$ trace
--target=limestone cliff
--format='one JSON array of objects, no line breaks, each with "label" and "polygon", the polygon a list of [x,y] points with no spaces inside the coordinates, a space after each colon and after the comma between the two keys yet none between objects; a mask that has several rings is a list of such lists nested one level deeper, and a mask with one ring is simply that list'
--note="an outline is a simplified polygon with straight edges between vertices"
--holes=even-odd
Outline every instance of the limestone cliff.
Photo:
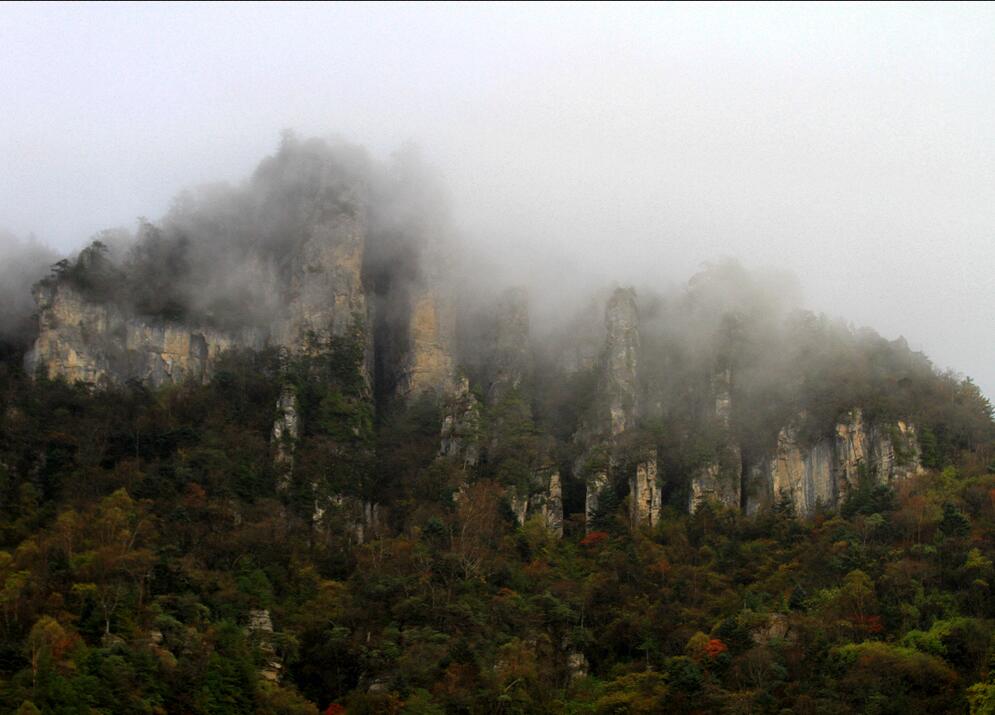
[{"label": "limestone cliff", "polygon": [[284,305],[268,326],[258,325],[229,332],[199,323],[197,319],[181,322],[142,315],[125,303],[91,300],[66,279],[49,279],[36,285],[34,295],[38,308],[39,332],[25,363],[32,375],[39,368],[49,376],[97,384],[118,383],[134,378],[154,387],[190,380],[206,382],[220,353],[233,348],[260,348],[269,343],[296,351],[334,335],[343,335],[356,319],[365,321],[367,311],[361,272],[365,235],[362,217],[342,212],[312,227],[295,252],[289,256]]},{"label": "limestone cliff", "polygon": [[418,289],[412,300],[409,333],[409,349],[403,360],[398,393],[403,396],[414,396],[433,389],[441,395],[449,394],[454,388],[453,339],[454,323],[452,307],[444,301],[436,288],[425,286]]},{"label": "limestone cliff", "polygon": [[366,320],[367,307],[362,275],[364,253],[368,232],[364,211],[359,207],[353,211],[334,213],[310,226],[304,239],[290,257],[285,297],[285,310],[275,319],[271,328],[271,341],[293,351],[301,348],[307,336],[312,335],[320,339],[345,334],[356,318]]},{"label": "limestone cliff", "polygon": [[171,321],[144,319],[115,304],[90,302],[68,282],[43,282],[35,286],[34,295],[38,308],[39,331],[33,347],[26,357],[26,369],[33,375],[40,370],[50,378],[61,377],[70,382],[80,381],[97,385],[117,383],[135,378],[153,386],[178,383],[187,380],[204,381],[209,379],[218,356],[226,350],[237,347],[262,348],[263,338],[257,331],[247,329],[234,333]]},{"label": "limestone cliff", "polygon": [[[491,413],[492,441],[486,448],[493,454],[502,448],[498,435],[504,434],[508,424],[531,423],[534,418],[529,397],[534,364],[530,344],[530,321],[528,295],[523,289],[513,288],[504,292],[498,301],[485,338],[487,368],[483,375],[487,386],[486,401]],[[508,498],[517,520],[521,524],[537,516],[551,533],[558,537],[563,535],[563,505],[561,477],[548,443],[541,443],[538,447],[533,470],[526,482],[512,487]]]},{"label": "limestone cliff", "polygon": [[[59,275],[41,282],[36,290],[39,330],[26,362],[29,370],[97,384],[139,379],[153,386],[208,378],[219,354],[231,348],[279,347],[295,352],[326,344],[329,337],[345,335],[357,320],[365,325],[368,380],[373,388],[374,340],[379,335],[390,366],[389,396],[412,396],[433,388],[444,396],[453,389],[453,307],[448,288],[452,249],[424,226],[400,222],[394,205],[410,188],[392,185],[389,198],[372,189],[366,160],[318,142],[289,142],[263,163],[247,185],[226,195],[230,204],[207,201],[166,217],[161,227],[146,224],[119,264],[109,259],[102,243],[83,251],[75,261],[64,261]],[[87,289],[96,275],[100,290]],[[252,300],[260,304],[242,305],[238,300]]]},{"label": "limestone cliff", "polygon": [[300,431],[299,418],[299,408],[297,394],[293,386],[288,384],[284,386],[278,399],[271,437],[275,449],[274,462],[278,477],[278,488],[284,490],[290,486],[292,476],[294,454]]},{"label": "limestone cliff", "polygon": [[729,452],[723,454],[720,458],[697,469],[691,479],[689,487],[688,511],[694,513],[704,502],[714,502],[733,509],[739,509],[741,494],[741,468],[737,460],[739,455],[738,450],[732,448]]},{"label": "limestone cliff", "polygon": [[783,428],[779,434],[774,454],[760,463],[751,465],[747,479],[746,512],[753,514],[770,507],[785,498],[799,515],[811,514],[819,505],[829,508],[839,508],[849,491],[857,487],[862,479],[868,479],[877,484],[887,484],[922,472],[921,457],[915,427],[903,421],[892,423],[867,423],[862,410],[856,408],[849,411],[837,425],[832,435],[824,437],[811,444],[802,444],[793,425]]},{"label": "limestone cliff", "polygon": [[606,411],[608,433],[611,438],[635,426],[638,388],[638,357],[640,342],[638,315],[634,292],[630,289],[616,289],[606,307],[606,327],[607,333],[600,391]]},{"label": "limestone cliff", "polygon": [[249,620],[245,630],[250,642],[257,650],[260,656],[259,661],[259,674],[264,680],[275,682],[279,680],[283,669],[283,664],[276,647],[277,640],[272,621],[271,615],[268,609],[255,609],[249,611]]},{"label": "limestone cliff", "polygon": [[458,382],[452,395],[446,400],[441,431],[440,455],[458,460],[466,468],[474,467],[479,459],[480,407],[477,399],[470,389],[470,382],[464,375]]},{"label": "limestone cliff", "polygon": [[716,456],[708,463],[698,468],[691,477],[688,502],[688,510],[693,513],[704,501],[714,501],[727,507],[736,509],[740,508],[742,480],[742,459],[740,447],[731,434],[732,402],[732,369],[727,368],[718,370],[711,380],[713,418],[720,435]]},{"label": "limestone cliff", "polygon": [[854,408],[836,428],[837,470],[841,495],[845,495],[846,491],[857,486],[862,475],[872,479],[877,483],[886,483],[922,472],[920,447],[914,426],[902,421],[891,424],[866,424],[862,410]]},{"label": "limestone cliff", "polygon": [[646,460],[638,463],[634,472],[629,481],[630,515],[630,523],[634,529],[643,526],[654,527],[660,520],[662,505],[662,491],[658,481],[657,472],[657,459],[655,454],[648,456]]},{"label": "limestone cliff", "polygon": [[575,437],[575,441],[588,446],[575,467],[575,472],[585,479],[587,492],[585,504],[586,520],[590,525],[601,505],[602,493],[613,485],[615,465],[611,453],[618,437],[626,431],[636,426],[638,389],[638,365],[640,342],[638,313],[634,291],[620,288],[614,291],[605,308],[605,346],[598,367],[598,387],[591,417]]},{"label": "limestone cliff", "polygon": [[771,508],[780,500],[788,500],[797,515],[809,514],[819,506],[834,507],[838,501],[837,482],[833,465],[834,459],[834,445],[830,439],[824,439],[811,446],[804,446],[799,443],[796,430],[792,427],[785,427],[779,433],[774,454],[760,464],[751,466],[747,480],[746,512],[751,514]]},{"label": "limestone cliff", "polygon": [[518,523],[523,524],[528,520],[537,516],[550,532],[560,538],[563,534],[563,505],[561,477],[558,470],[553,466],[535,471],[527,494],[523,495],[512,492],[509,498],[510,505]]}]

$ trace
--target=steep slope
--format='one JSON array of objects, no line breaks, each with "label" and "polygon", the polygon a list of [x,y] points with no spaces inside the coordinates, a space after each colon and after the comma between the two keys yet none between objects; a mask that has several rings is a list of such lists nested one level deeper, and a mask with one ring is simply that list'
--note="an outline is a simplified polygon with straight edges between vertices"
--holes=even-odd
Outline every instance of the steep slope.
[{"label": "steep slope", "polygon": [[[676,296],[618,288],[563,318],[558,337],[531,331],[528,292],[515,289],[475,306],[460,300],[454,266],[460,264],[464,284],[485,268],[463,263],[416,164],[381,165],[353,147],[287,138],[244,185],[184,196],[159,226],[144,222],[128,248],[97,241],[37,284],[38,331],[24,362],[29,374],[106,387],[136,380],[149,387],[210,382],[224,354],[278,350],[283,372],[270,435],[281,486],[293,488],[297,446],[321,420],[329,431],[327,409],[303,404],[317,383],[342,392],[351,409],[373,414],[374,426],[357,428],[373,454],[378,431],[424,397],[435,405],[438,457],[458,467],[458,482],[497,479],[520,523],[538,515],[558,535],[571,514],[582,512],[587,530],[608,524],[624,505],[630,528],[655,527],[666,505],[693,512],[706,503],[755,515],[785,502],[801,515],[840,507],[862,483],[891,485],[940,462],[940,455],[970,445],[985,419],[952,406],[951,390],[969,390],[897,341],[893,342],[798,311],[779,282],[768,283],[731,262],[707,267]],[[315,519],[356,490],[342,483],[314,503]],[[308,493],[319,494],[324,475],[309,476]],[[374,507],[365,496],[355,507],[359,520]],[[958,413],[959,427],[951,430],[945,411]],[[537,380],[535,355],[541,356],[543,377]]]}]

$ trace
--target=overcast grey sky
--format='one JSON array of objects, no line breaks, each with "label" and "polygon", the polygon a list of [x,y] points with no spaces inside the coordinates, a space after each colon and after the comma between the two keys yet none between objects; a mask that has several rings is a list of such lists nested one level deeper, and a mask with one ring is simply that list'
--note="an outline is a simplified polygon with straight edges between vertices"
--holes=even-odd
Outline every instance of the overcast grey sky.
[{"label": "overcast grey sky", "polygon": [[875,328],[889,339],[902,334],[938,364],[974,377],[990,397],[995,389],[995,4],[877,5],[207,5],[47,4],[0,4],[0,226],[68,251],[99,229],[161,216],[178,190],[205,182],[242,180],[290,127],[305,135],[338,134],[382,154],[413,140],[447,178],[456,222],[464,236],[531,274],[648,282],[684,281],[706,260],[735,255],[749,265],[785,268],[799,276],[808,306]]}]

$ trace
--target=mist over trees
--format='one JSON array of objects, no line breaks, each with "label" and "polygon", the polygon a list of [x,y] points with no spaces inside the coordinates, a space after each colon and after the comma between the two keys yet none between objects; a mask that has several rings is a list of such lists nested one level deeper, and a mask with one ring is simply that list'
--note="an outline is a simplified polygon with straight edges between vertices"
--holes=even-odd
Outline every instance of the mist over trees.
[{"label": "mist over trees", "polygon": [[6,3],[0,6],[0,704],[0,715],[995,715],[995,187],[995,3],[774,3],[198,3]]},{"label": "mist over trees", "polygon": [[[993,696],[995,435],[991,404],[970,380],[941,371],[907,344],[805,309],[798,281],[789,275],[718,259],[677,285],[663,282],[626,289],[639,332],[631,425],[593,451],[583,439],[603,417],[606,309],[617,285],[585,284],[575,275],[511,285],[450,225],[445,191],[414,151],[379,162],[355,145],[287,136],[244,184],[190,190],[159,220],[99,233],[76,257],[60,260],[31,242],[10,243],[7,334],[21,336],[0,361],[0,707],[11,712],[170,712],[290,715],[324,713],[733,712],[986,712]],[[209,377],[154,388],[133,379],[100,387],[25,373],[21,357],[32,334],[30,284],[70,286],[89,302],[113,304],[137,319],[266,331],[291,293],[289,260],[308,239],[348,218],[368,230],[361,275],[367,291],[397,299],[376,308],[401,310],[417,286],[433,285],[455,302],[454,367],[466,380],[476,461],[448,454],[442,444],[458,398],[429,391],[409,400],[381,401],[368,361],[371,328],[362,314],[340,334],[310,335],[297,352],[266,345],[223,352]],[[726,458],[730,438],[742,447],[740,469],[774,452],[780,431],[790,425],[803,445],[823,440],[855,406],[880,425],[909,420],[917,429],[923,473],[892,484],[863,477],[838,506],[800,515],[782,494],[770,508],[748,518],[737,505],[707,502],[688,514],[690,482],[702,468]],[[634,527],[627,480],[648,451],[659,456],[660,521]],[[562,539],[540,517],[521,516],[521,495],[554,470],[562,486]],[[607,464],[619,475],[585,524],[587,465]],[[273,431],[287,390],[294,396],[293,470],[284,469],[288,435]],[[716,411],[716,376],[728,389],[728,421]]]},{"label": "mist over trees", "polygon": [[[275,153],[261,162],[250,178],[239,186],[215,185],[182,192],[162,220],[140,219],[135,232],[118,229],[103,230],[77,257],[56,262],[45,282],[68,281],[91,301],[113,303],[138,316],[234,329],[267,329],[287,301],[290,257],[317,231],[343,217],[358,218],[367,232],[362,279],[373,292],[388,274],[394,283],[436,281],[457,301],[457,362],[476,382],[486,383],[490,326],[514,275],[492,274],[485,257],[461,239],[450,223],[445,189],[415,149],[407,148],[380,162],[362,148],[339,140],[302,139],[286,131]],[[926,356],[911,350],[903,338],[889,342],[871,330],[803,309],[803,285],[783,270],[749,269],[730,258],[705,265],[684,284],[639,285],[637,292],[642,355],[639,414],[646,430],[666,435],[684,473],[712,449],[711,382],[720,371],[731,374],[732,427],[738,438],[759,450],[771,449],[781,428],[792,423],[808,441],[830,432],[840,416],[858,404],[873,420],[911,420],[925,429],[931,467],[958,451],[984,443],[989,434],[988,403],[975,385],[954,374],[939,374]],[[542,427],[567,444],[585,416],[563,407],[571,391],[581,388],[604,340],[602,307],[611,286],[579,284],[577,278],[564,274],[553,283],[560,296],[551,298],[547,277],[517,287],[530,314],[527,351],[537,362],[531,408]],[[10,243],[22,257],[9,263],[17,277],[3,285],[13,295],[4,324],[26,331],[30,325],[29,277],[53,257],[34,243]],[[951,410],[953,402],[970,409]],[[557,310],[545,309],[549,298]]]},{"label": "mist over trees", "polygon": [[[114,229],[99,233],[79,256],[55,267],[55,278],[69,281],[92,300],[117,302],[136,315],[178,321],[187,321],[228,329],[267,327],[286,300],[290,256],[315,232],[341,215],[359,219],[368,232],[367,271],[375,276],[379,264],[409,262],[412,281],[417,278],[418,263],[413,257],[426,237],[447,231],[445,201],[437,180],[412,148],[402,149],[385,162],[373,159],[364,149],[341,141],[302,140],[290,131],[285,132],[276,154],[261,162],[251,177],[240,186],[212,185],[184,191],[175,199],[169,212],[157,222],[141,217],[135,230]],[[32,271],[40,280],[44,273]]]}]

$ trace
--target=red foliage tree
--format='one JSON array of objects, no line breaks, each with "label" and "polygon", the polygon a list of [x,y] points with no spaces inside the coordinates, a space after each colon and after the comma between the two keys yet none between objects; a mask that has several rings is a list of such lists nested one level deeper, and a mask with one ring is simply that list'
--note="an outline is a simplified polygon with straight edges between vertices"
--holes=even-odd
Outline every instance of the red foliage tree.
[{"label": "red foliage tree", "polygon": [[720,639],[710,639],[705,648],[706,653],[709,658],[714,658],[722,653],[727,651],[728,649],[727,645]]},{"label": "red foliage tree", "polygon": [[598,545],[609,538],[609,533],[602,531],[593,531],[588,534],[580,541],[580,545],[586,547]]}]

